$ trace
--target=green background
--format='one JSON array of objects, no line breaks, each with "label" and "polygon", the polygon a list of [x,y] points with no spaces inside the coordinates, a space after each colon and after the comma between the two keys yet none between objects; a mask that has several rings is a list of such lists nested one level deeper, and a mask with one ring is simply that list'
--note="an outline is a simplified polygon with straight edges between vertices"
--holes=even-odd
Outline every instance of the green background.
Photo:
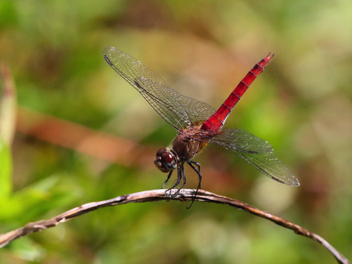
[{"label": "green background", "polygon": [[[167,81],[174,89],[217,108],[252,66],[270,52],[275,53],[274,59],[250,88],[233,111],[226,124],[227,128],[243,128],[272,143],[278,157],[292,170],[301,183],[301,187],[295,188],[272,181],[226,150],[211,146],[194,159],[203,165],[203,189],[238,199],[289,220],[323,237],[348,258],[352,258],[351,204],[352,112],[352,2],[348,0],[324,1],[287,1],[281,0],[259,1],[76,1],[60,0],[36,1],[24,0],[20,1],[2,0],[0,4],[0,61],[10,65],[17,89],[19,112],[29,109],[135,143],[141,153],[147,153],[145,162],[135,162],[135,152],[122,153],[123,159],[112,162],[76,150],[90,138],[80,138],[69,148],[42,140],[23,132],[16,132],[12,147],[13,170],[10,182],[1,174],[3,184],[0,205],[0,233],[5,233],[33,221],[47,219],[84,203],[107,199],[134,192],[160,188],[166,176],[157,170],[152,163],[156,150],[170,143],[176,132],[152,110],[140,95],[109,67],[103,58],[102,51],[105,46],[113,46],[137,58]],[[226,206],[196,202],[190,210],[181,202],[133,204],[101,209],[42,232],[29,235],[14,242],[0,250],[0,263],[321,263],[334,263],[334,259],[327,250],[317,243],[262,219]],[[195,174],[187,169],[188,188],[194,188],[198,182]],[[3,172],[10,163],[4,147],[1,164]],[[35,121],[28,117],[26,121],[29,125]]]}]

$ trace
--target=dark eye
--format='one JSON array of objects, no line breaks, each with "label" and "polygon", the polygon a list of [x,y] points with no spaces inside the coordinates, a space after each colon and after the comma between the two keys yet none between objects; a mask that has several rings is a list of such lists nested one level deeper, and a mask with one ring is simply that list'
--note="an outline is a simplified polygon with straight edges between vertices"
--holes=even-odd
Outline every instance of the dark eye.
[{"label": "dark eye", "polygon": [[177,164],[177,160],[175,155],[172,151],[168,149],[162,148],[157,151],[155,160],[154,161],[155,165],[163,172],[168,172],[176,168]]}]

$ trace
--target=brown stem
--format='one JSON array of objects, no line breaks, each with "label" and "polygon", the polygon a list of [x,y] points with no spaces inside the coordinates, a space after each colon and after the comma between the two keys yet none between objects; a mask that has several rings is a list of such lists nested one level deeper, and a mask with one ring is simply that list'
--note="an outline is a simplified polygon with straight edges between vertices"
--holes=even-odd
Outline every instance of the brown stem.
[{"label": "brown stem", "polygon": [[[72,209],[48,220],[42,220],[26,224],[24,227],[0,235],[0,247],[4,247],[9,243],[14,240],[31,233],[41,231],[59,224],[94,210],[104,207],[125,204],[135,202],[133,203],[151,202],[165,200],[170,200],[170,196],[165,196],[165,190],[159,190],[153,190],[124,195],[112,199],[96,202],[88,203]],[[338,263],[347,264],[350,262],[325,240],[319,236],[299,226],[284,219],[258,209],[250,205],[234,199],[202,190],[198,190],[196,201],[224,204],[243,210],[271,221],[279,225],[292,230],[297,234],[311,238],[321,244],[332,253]],[[192,200],[195,191],[191,189],[183,189],[176,197],[172,197],[172,195],[176,190],[172,190],[171,195],[171,200],[188,201]]]}]

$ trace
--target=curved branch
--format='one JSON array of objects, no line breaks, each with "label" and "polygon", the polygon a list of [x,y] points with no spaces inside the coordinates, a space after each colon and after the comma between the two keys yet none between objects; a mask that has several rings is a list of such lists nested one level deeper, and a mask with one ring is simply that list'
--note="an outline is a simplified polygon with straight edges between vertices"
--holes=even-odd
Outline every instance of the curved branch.
[{"label": "curved branch", "polygon": [[[41,231],[67,221],[71,219],[103,207],[132,203],[152,202],[164,200],[170,200],[188,201],[192,200],[195,191],[191,189],[182,189],[177,196],[173,197],[172,196],[177,190],[172,190],[171,194],[171,198],[165,195],[165,190],[160,189],[154,190],[140,192],[121,196],[112,199],[96,202],[88,203],[72,209],[48,220],[42,220],[26,224],[24,227],[0,235],[0,247],[4,247],[9,243],[14,240],[31,233]],[[266,219],[286,228],[293,230],[297,234],[305,236],[318,242],[328,249],[339,263],[345,264],[349,264],[348,260],[325,240],[321,237],[297,225],[282,218],[260,210],[246,203],[230,198],[199,189],[195,200],[197,201],[224,204],[246,211],[252,214]]]}]

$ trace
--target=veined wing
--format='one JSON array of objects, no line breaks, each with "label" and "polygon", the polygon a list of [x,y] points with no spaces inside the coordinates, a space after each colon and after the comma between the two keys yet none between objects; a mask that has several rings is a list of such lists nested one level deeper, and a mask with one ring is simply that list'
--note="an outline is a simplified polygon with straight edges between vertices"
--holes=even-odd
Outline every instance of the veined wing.
[{"label": "veined wing", "polygon": [[280,161],[273,152],[272,146],[266,141],[257,137],[244,129],[228,129],[210,139],[208,142],[222,146],[231,151],[246,161],[254,167],[268,176],[277,181],[292,186],[300,186],[299,182],[297,179],[287,167],[287,166]]},{"label": "veined wing", "polygon": [[169,87],[165,81],[161,77],[144,65],[139,61],[131,56],[113,47],[106,47],[104,50],[104,58],[114,70],[138,91],[162,118],[177,130],[204,121],[212,115],[216,111],[213,108],[205,103],[198,101],[190,97],[185,96]]}]

